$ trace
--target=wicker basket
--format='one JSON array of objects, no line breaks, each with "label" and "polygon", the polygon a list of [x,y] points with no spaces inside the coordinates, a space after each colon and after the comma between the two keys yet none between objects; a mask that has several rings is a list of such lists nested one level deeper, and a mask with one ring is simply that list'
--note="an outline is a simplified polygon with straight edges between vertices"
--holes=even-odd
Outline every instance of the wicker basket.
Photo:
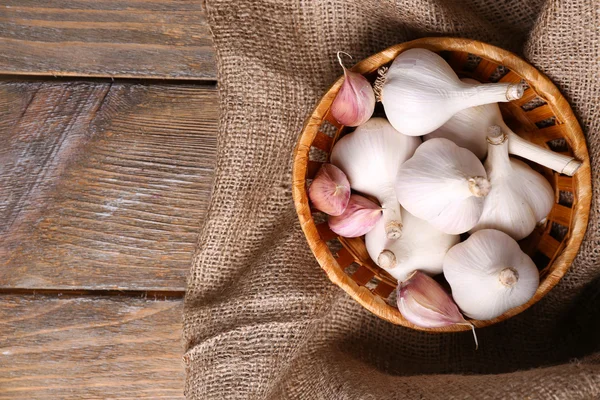
[{"label": "wicker basket", "polygon": [[[574,156],[583,163],[574,176],[570,177],[530,164],[549,179],[555,191],[555,204],[548,217],[545,226],[538,228],[527,238],[519,242],[523,250],[531,256],[540,270],[540,285],[534,296],[528,303],[510,310],[495,319],[485,321],[471,320],[476,327],[483,327],[502,321],[523,311],[541,299],[565,274],[578,251],[587,227],[591,198],[591,181],[589,157],[583,133],[568,103],[551,81],[529,64],[512,53],[490,45],[472,40],[452,38],[423,38],[391,47],[356,64],[352,70],[363,74],[372,81],[378,68],[387,65],[399,54],[408,49],[417,47],[429,49],[442,55],[461,77],[471,77],[480,81],[518,82],[524,80],[529,86],[521,100],[500,104],[505,121],[516,133],[533,142]],[[381,318],[410,328],[435,332],[469,331],[470,327],[455,325],[442,328],[426,329],[415,326],[403,318],[394,303],[392,294],[398,282],[375,264],[368,255],[362,238],[351,239],[339,237],[329,229],[325,215],[310,207],[307,195],[308,182],[318,171],[322,161],[326,160],[335,141],[347,131],[329,115],[329,109],[343,80],[341,77],[325,94],[305,124],[294,155],[293,174],[293,196],[300,223],[312,251],[332,282],[338,285],[363,306]]]}]

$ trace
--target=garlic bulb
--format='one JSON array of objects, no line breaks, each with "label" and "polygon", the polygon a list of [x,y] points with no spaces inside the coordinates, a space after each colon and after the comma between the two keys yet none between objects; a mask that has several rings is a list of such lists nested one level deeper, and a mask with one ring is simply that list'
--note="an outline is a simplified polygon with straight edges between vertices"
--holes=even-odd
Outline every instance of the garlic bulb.
[{"label": "garlic bulb", "polygon": [[412,215],[402,208],[401,213],[403,224],[402,237],[396,240],[387,239],[382,219],[377,223],[374,228],[365,235],[365,243],[368,253],[378,266],[384,269],[399,281],[404,281],[412,273],[418,269],[432,275],[442,273],[443,260],[448,250],[461,240],[458,235],[450,235],[440,231],[427,222]]},{"label": "garlic bulb", "polygon": [[351,192],[350,185],[346,176],[341,170],[332,164],[323,164],[309,187],[308,194],[311,201],[315,208],[330,215],[337,216],[342,214],[347,207]]},{"label": "garlic bulb", "polygon": [[426,328],[434,328],[448,326],[456,324],[461,325],[466,325],[472,328],[476,346],[478,347],[477,339],[473,325],[464,319],[457,306],[447,293],[444,290],[434,279],[419,271],[415,271],[410,275],[406,281],[399,283],[397,290],[397,303],[399,311],[407,320],[415,325]]},{"label": "garlic bulb", "polygon": [[457,112],[467,108],[483,104],[499,102],[505,102],[519,98],[523,95],[523,86],[519,84],[495,83],[474,85],[461,82],[455,73],[442,57],[426,49],[415,48],[404,51],[393,62],[382,79],[377,84],[380,88],[380,98],[385,110],[387,117],[394,128],[405,135],[418,136],[428,134],[441,126]]},{"label": "garlic bulb", "polygon": [[421,219],[425,220],[444,233],[453,234],[463,233],[474,227],[481,215],[485,198],[491,188],[484,168],[479,159],[468,150],[459,147],[448,139],[436,138],[423,143],[416,151],[413,157],[407,161],[401,166],[396,181],[396,195],[401,204],[408,212]]},{"label": "garlic bulb", "polygon": [[[572,176],[582,164],[572,157],[560,154],[532,143],[522,138],[509,129],[504,122],[499,108],[496,103],[468,108],[457,113],[441,127],[424,136],[424,140],[440,137],[450,139],[458,145],[470,150],[482,160],[487,154],[487,143],[485,139],[487,134],[487,127],[497,124],[508,136],[508,150],[510,154],[516,155],[532,161],[561,173]],[[480,84],[474,79],[462,79],[463,82],[471,84]]]},{"label": "garlic bulb", "polygon": [[333,102],[330,110],[331,114],[340,124],[353,127],[365,123],[373,114],[376,102],[374,93],[370,83],[363,75],[347,70],[342,63],[340,56],[342,52],[338,52],[337,56],[344,73],[344,80]]},{"label": "garlic bulb", "polygon": [[362,236],[371,230],[382,217],[382,210],[380,206],[369,200],[359,195],[352,194],[346,208],[342,214],[338,216],[330,216],[328,222],[330,229],[338,235],[349,238]]},{"label": "garlic bulb", "polygon": [[443,267],[444,275],[451,287],[454,300],[465,315],[480,320],[488,320],[498,317],[510,309],[524,304],[532,298],[536,291],[539,284],[539,273],[533,261],[520,248],[516,241],[504,233],[496,230],[487,229],[476,232],[465,241],[452,247],[445,257]]},{"label": "garlic bulb", "polygon": [[509,158],[507,137],[498,126],[493,126],[488,129],[488,156],[484,165],[492,187],[490,192],[485,198],[483,211],[479,220],[470,232],[490,228],[500,230],[517,240],[525,238],[534,230],[536,225],[547,216],[554,204],[554,195],[552,187],[546,179],[540,174],[521,161]]},{"label": "garlic bulb", "polygon": [[331,162],[342,170],[346,174],[352,189],[377,198],[383,209],[383,217],[388,238],[400,238],[402,225],[400,209],[394,190],[394,182],[399,169],[403,162],[412,156],[421,142],[421,138],[405,136],[399,133],[384,118],[372,118],[353,132],[341,138],[332,149],[331,156]]}]

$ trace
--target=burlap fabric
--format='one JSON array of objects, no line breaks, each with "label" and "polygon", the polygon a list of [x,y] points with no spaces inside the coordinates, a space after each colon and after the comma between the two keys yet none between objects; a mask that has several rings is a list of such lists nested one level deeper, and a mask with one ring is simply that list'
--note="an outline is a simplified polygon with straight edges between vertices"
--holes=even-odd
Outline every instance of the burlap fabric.
[{"label": "burlap fabric", "polygon": [[594,187],[591,221],[581,251],[567,276],[546,298],[526,312],[507,321],[479,331],[480,350],[475,351],[470,333],[433,335],[421,333],[387,323],[370,314],[337,287],[330,283],[310,252],[297,221],[291,194],[292,152],[303,123],[325,90],[341,72],[334,53],[342,49],[360,59],[394,44],[424,36],[445,35],[474,38],[518,52],[553,79],[573,105],[587,135],[596,182],[599,175],[600,81],[600,5],[597,0],[452,1],[448,0],[328,0],[302,1],[264,0],[206,0],[206,9],[217,52],[221,113],[218,143],[218,160],[212,202],[190,273],[185,312],[187,395],[190,399],[581,399],[600,398],[600,240],[598,186]]}]

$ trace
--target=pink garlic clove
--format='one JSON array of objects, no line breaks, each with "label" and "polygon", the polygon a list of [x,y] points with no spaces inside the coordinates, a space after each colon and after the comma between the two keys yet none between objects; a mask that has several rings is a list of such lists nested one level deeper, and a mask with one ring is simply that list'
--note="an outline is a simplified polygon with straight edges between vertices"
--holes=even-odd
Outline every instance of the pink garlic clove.
[{"label": "pink garlic clove", "polygon": [[397,290],[398,291],[397,302],[398,308],[403,317],[415,325],[425,328],[435,328],[448,326],[456,324],[463,325],[467,325],[472,328],[476,346],[478,347],[477,338],[475,334],[474,326],[465,319],[452,299],[438,283],[431,277],[420,271],[416,271],[405,281],[399,283]]},{"label": "pink garlic clove", "polygon": [[342,170],[332,164],[323,164],[314,179],[309,188],[308,193],[310,199],[315,208],[332,216],[338,216],[342,214],[346,208],[350,198],[351,190],[349,182],[346,176]]},{"label": "pink garlic clove", "polygon": [[330,112],[333,117],[341,124],[347,126],[358,126],[370,119],[374,111],[376,101],[374,92],[368,80],[361,74],[349,71],[344,67],[339,54],[343,52],[337,52],[338,60],[344,71],[344,80],[332,104]]},{"label": "pink garlic clove", "polygon": [[373,202],[359,195],[352,194],[347,207],[341,216],[330,216],[328,222],[332,231],[341,236],[349,238],[362,236],[371,230],[382,216],[382,208]]}]

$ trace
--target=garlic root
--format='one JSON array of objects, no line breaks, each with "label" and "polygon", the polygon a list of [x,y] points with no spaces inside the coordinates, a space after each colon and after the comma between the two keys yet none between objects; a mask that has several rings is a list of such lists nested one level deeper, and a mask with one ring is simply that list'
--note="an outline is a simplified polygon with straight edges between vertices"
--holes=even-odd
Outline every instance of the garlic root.
[{"label": "garlic root", "polygon": [[499,276],[499,280],[504,286],[509,287],[509,288],[514,286],[518,281],[519,274],[518,274],[517,270],[511,267],[507,267],[500,271]]},{"label": "garlic root", "polygon": [[468,178],[468,184],[469,190],[474,196],[479,197],[485,197],[489,192],[491,188],[490,182],[484,177],[480,176]]},{"label": "garlic root", "polygon": [[396,259],[395,255],[391,250],[385,249],[379,254],[379,255],[377,259],[377,264],[382,268],[386,269],[390,269],[396,266]]}]

